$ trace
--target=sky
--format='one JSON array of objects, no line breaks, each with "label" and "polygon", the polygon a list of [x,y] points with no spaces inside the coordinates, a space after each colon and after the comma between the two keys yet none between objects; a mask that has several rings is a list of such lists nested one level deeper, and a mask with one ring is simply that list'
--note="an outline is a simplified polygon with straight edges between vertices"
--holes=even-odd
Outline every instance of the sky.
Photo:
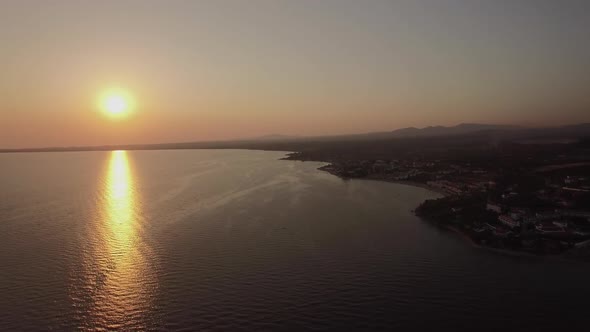
[{"label": "sky", "polygon": [[[274,134],[297,135],[323,135],[385,131],[409,126],[448,125],[471,122],[540,126],[590,122],[590,1],[502,0],[310,0],[118,1],[0,0],[0,148],[148,143],[230,139]],[[97,106],[101,93],[116,86],[134,97],[134,112],[124,120],[106,117]]]}]

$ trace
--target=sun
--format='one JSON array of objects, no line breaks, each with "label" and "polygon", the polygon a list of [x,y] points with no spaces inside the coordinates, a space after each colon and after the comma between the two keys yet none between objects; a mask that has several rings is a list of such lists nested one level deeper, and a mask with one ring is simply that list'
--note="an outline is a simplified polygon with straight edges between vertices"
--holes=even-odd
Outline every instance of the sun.
[{"label": "sun", "polygon": [[118,95],[113,95],[108,97],[107,97],[105,101],[105,107],[106,111],[112,114],[119,114],[125,112],[128,108],[128,104],[124,98],[122,96]]},{"label": "sun", "polygon": [[111,117],[116,118],[128,117],[133,110],[134,106],[134,102],[132,97],[130,93],[122,89],[116,88],[118,89],[111,89],[107,90],[101,94],[100,101],[100,108],[102,112]]}]

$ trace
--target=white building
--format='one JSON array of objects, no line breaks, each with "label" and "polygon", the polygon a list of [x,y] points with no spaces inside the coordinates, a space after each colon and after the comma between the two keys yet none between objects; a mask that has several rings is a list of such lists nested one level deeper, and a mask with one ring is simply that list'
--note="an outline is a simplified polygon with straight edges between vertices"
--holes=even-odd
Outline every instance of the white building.
[{"label": "white building", "polygon": [[499,214],[502,212],[502,208],[498,205],[494,204],[488,202],[486,206],[486,209],[492,211],[493,211]]},{"label": "white building", "polygon": [[520,222],[516,220],[515,220],[508,215],[500,215],[498,218],[499,221],[508,226],[512,228],[515,227],[520,226]]}]

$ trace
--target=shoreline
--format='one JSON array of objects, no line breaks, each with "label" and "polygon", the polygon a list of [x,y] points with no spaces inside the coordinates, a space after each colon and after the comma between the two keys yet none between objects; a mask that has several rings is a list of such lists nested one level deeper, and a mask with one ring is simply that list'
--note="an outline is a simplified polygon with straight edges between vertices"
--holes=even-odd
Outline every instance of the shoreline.
[{"label": "shoreline", "polygon": [[322,162],[327,164],[316,169],[326,172],[335,176],[343,180],[365,180],[378,181],[406,185],[420,188],[425,189],[430,191],[441,195],[444,197],[450,196],[451,194],[439,188],[433,187],[421,182],[406,180],[396,180],[384,178],[374,177],[366,176],[368,177],[349,177],[343,176],[335,172],[325,168],[325,167],[333,165],[331,162],[315,160],[307,160],[292,158],[291,153],[285,158],[280,159],[283,160],[289,160],[304,161]]},{"label": "shoreline", "polygon": [[393,183],[411,186],[420,188],[425,189],[430,191],[441,195],[444,197],[450,196],[450,194],[441,189],[433,187],[430,186],[424,183],[414,181],[402,180],[394,180],[375,178],[362,178],[360,179],[369,180],[380,181],[384,182]]},{"label": "shoreline", "polygon": [[[570,257],[566,256],[567,251],[560,254],[537,254],[521,250],[503,249],[491,247],[477,243],[467,234],[462,230],[450,225],[444,225],[438,224],[416,215],[415,208],[410,211],[418,218],[442,229],[453,233],[474,248],[491,253],[500,255],[516,257],[522,257],[540,259],[554,259],[567,261],[570,260],[576,260],[576,257]],[[293,158],[296,154],[289,154],[282,160],[323,162],[327,164],[316,169],[333,175],[343,180],[365,180],[386,182],[411,186],[428,190],[432,192],[447,197],[452,195],[441,189],[432,187],[420,182],[403,180],[392,180],[383,178],[361,177],[346,177],[334,172],[329,169],[324,168],[333,164],[327,161],[313,160],[308,160]]]},{"label": "shoreline", "polygon": [[456,234],[460,238],[471,245],[473,247],[480,250],[484,250],[491,253],[517,257],[540,258],[540,259],[547,258],[563,258],[563,255],[544,255],[536,254],[520,250],[515,250],[495,248],[483,245],[477,243],[467,234],[463,231],[453,226],[447,225],[441,225],[442,228]]}]

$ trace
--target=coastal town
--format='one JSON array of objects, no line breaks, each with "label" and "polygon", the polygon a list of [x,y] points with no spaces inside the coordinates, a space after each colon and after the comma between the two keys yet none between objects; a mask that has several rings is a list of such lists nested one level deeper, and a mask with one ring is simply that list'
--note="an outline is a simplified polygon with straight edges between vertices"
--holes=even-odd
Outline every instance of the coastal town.
[{"label": "coastal town", "polygon": [[[475,245],[503,250],[525,252],[541,255],[553,255],[557,254],[587,256],[590,252],[590,162],[585,149],[564,149],[558,146],[544,151],[532,146],[522,146],[520,151],[497,149],[489,158],[459,157],[452,156],[442,159],[416,158],[367,160],[350,158],[332,159],[329,164],[319,169],[346,179],[359,178],[410,184],[429,188],[442,194],[441,198],[424,202],[414,210],[417,215],[436,224],[461,234]],[[302,159],[306,156],[297,154],[290,155],[290,159]],[[555,155],[555,148],[561,152]]]}]

